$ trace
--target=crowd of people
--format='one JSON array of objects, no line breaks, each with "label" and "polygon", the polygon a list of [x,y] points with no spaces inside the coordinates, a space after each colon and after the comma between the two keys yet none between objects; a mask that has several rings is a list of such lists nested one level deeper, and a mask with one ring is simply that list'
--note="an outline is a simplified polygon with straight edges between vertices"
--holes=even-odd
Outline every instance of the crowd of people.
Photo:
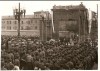
[{"label": "crowd of people", "polygon": [[17,38],[19,37],[2,36],[1,47],[1,69],[4,70],[89,70],[93,68],[94,63],[98,63],[98,56],[97,47],[96,49],[97,45],[96,43],[93,47],[87,40],[79,44],[75,44],[72,46],[68,45],[67,46],[65,41],[51,41],[43,42],[38,39],[33,38],[29,37],[23,37]]}]

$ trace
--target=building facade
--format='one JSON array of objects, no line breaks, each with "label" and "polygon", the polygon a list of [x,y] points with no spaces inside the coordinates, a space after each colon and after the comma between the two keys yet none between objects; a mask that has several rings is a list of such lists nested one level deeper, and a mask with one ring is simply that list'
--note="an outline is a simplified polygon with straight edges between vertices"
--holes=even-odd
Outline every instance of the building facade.
[{"label": "building facade", "polygon": [[79,36],[84,34],[85,36],[88,32],[88,23],[87,14],[88,16],[87,10],[83,4],[79,4],[81,5],[74,5],[76,6],[71,5],[67,6],[53,6],[52,12],[53,10],[53,16],[54,30],[55,32],[53,36],[56,38],[54,39],[59,39],[59,37],[70,37],[72,33],[79,35]]},{"label": "building facade", "polygon": [[[40,37],[38,38],[42,39],[41,35],[42,36],[41,32],[45,29],[42,29],[45,27],[46,29],[44,30],[48,30],[43,34],[43,36],[47,35],[46,38],[47,36],[46,40],[48,37],[51,37],[51,33],[50,35],[51,29],[51,22],[50,13],[49,12],[41,11],[37,11],[39,12],[34,12],[34,15],[26,15],[24,19],[24,17],[21,17],[20,24],[20,35],[23,36],[23,35],[27,36]],[[18,22],[15,18],[14,16],[2,16],[2,30],[1,34],[3,35],[7,35],[14,36],[18,35],[17,31],[18,29]],[[44,16],[46,13],[46,17],[45,17],[43,21],[42,19],[41,14]],[[50,26],[48,28],[48,25],[44,26],[43,26],[44,23],[48,24],[49,22]],[[42,20],[43,22],[44,21],[43,25],[42,23]],[[41,27],[42,25],[43,27],[43,28]]]},{"label": "building facade", "polygon": [[92,16],[91,25],[91,29],[90,36],[92,40],[98,39],[98,23],[97,12],[96,14],[93,10],[92,12]]},{"label": "building facade", "polygon": [[52,38],[52,27],[51,14],[47,11],[37,11],[39,12],[34,12],[35,19],[36,18],[40,18],[40,36],[41,40],[44,40],[42,41],[47,40],[48,40]]},{"label": "building facade", "polygon": [[[32,36],[40,36],[40,34],[38,33],[40,33],[39,29],[41,29],[39,27],[40,21],[34,18],[34,16],[30,15],[26,15],[26,16],[24,19],[22,16],[20,23],[20,30],[21,34],[19,35],[23,36],[21,35]],[[3,16],[2,19],[2,35],[7,35],[16,36],[17,35],[18,25],[18,21],[13,17],[15,16]]]}]

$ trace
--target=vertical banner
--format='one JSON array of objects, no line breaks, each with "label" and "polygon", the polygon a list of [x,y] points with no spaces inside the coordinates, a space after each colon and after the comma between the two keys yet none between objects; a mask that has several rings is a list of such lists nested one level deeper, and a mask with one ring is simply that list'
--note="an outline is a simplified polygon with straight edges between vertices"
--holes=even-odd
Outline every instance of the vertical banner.
[{"label": "vertical banner", "polygon": [[89,23],[89,35],[91,31],[92,19],[92,11],[89,9],[88,11],[89,15],[88,19]]},{"label": "vertical banner", "polygon": [[55,33],[54,27],[53,18],[53,10],[51,15],[52,21],[52,25],[53,33]]}]

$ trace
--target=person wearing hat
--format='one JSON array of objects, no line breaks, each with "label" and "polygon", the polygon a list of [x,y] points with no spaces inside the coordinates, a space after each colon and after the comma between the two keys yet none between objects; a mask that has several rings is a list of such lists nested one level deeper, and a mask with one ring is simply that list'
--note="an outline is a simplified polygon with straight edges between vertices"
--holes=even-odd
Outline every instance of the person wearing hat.
[{"label": "person wearing hat", "polygon": [[14,64],[12,63],[10,59],[9,58],[8,62],[6,62],[5,68],[6,66],[7,70],[12,70],[14,68]]},{"label": "person wearing hat", "polygon": [[13,49],[16,51],[20,50],[19,49],[19,45],[20,46],[17,42],[17,45],[16,43]]},{"label": "person wearing hat", "polygon": [[14,62],[14,57],[13,52],[12,54],[9,50],[7,56],[8,60],[11,60],[11,62]]},{"label": "person wearing hat", "polygon": [[40,62],[37,60],[35,60],[34,63],[34,70],[39,70],[40,66]]},{"label": "person wearing hat", "polygon": [[14,54],[14,58],[17,59],[17,58],[20,59],[20,56],[18,51],[15,51]]},{"label": "person wearing hat", "polygon": [[39,68],[37,67],[35,67],[34,70],[39,70]]},{"label": "person wearing hat", "polygon": [[49,69],[50,65],[48,62],[45,62],[44,68],[46,69],[44,70],[50,70],[50,67]]},{"label": "person wearing hat", "polygon": [[27,66],[25,58],[24,57],[20,59],[20,69],[22,70],[26,70],[27,69],[26,65]]},{"label": "person wearing hat", "polygon": [[19,59],[15,59],[14,63],[14,67],[13,70],[21,70],[19,69],[20,63]]},{"label": "person wearing hat", "polygon": [[5,66],[5,64],[4,60],[2,61],[1,62],[1,70],[7,70]]},{"label": "person wearing hat", "polygon": [[30,53],[29,51],[26,55],[26,60],[27,66],[27,70],[33,70],[34,69],[33,62],[33,58]]},{"label": "person wearing hat", "polygon": [[22,44],[22,48],[26,48],[27,46],[28,45]]},{"label": "person wearing hat", "polygon": [[12,45],[8,48],[11,50],[13,49],[15,45],[13,43],[9,44]]}]

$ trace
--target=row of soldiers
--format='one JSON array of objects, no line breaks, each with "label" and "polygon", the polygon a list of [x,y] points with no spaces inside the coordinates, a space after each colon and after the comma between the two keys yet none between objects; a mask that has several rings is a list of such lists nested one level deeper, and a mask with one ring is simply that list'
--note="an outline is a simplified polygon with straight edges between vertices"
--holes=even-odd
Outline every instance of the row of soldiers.
[{"label": "row of soldiers", "polygon": [[[81,70],[85,70],[89,69],[88,70],[92,69],[92,68],[94,64],[94,63],[98,63],[98,54],[96,48],[91,46],[89,42],[83,42],[77,45],[77,44],[73,46],[68,46],[64,40],[63,44],[59,41],[42,42],[38,40],[34,39],[35,40],[32,40],[28,38],[23,37],[19,38],[15,37],[11,38],[12,37],[5,37],[1,38],[3,39],[2,43],[1,52],[1,68],[6,70],[16,70],[20,69],[21,70],[40,70],[38,69],[45,70],[79,70],[77,69]],[[7,42],[5,41],[8,40]]]}]

